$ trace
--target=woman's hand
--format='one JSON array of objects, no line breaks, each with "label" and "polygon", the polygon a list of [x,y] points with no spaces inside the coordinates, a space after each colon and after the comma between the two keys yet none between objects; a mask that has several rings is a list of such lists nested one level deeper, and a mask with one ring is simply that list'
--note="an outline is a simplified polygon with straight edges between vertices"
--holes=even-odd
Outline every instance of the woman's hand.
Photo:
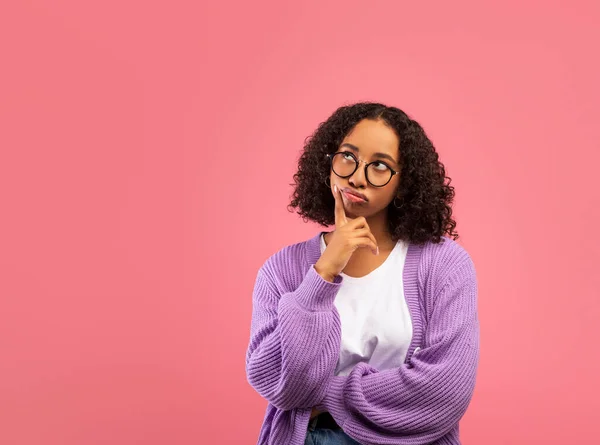
[{"label": "woman's hand", "polygon": [[317,410],[317,409],[313,407],[311,414],[310,419],[311,420],[315,417],[321,413],[321,412]]},{"label": "woman's hand", "polygon": [[361,216],[357,218],[349,220],[345,213],[340,189],[334,184],[335,212],[335,229],[327,246],[323,253],[315,265],[315,269],[325,280],[333,282],[335,278],[346,266],[353,253],[360,247],[370,247],[374,254],[378,254],[378,247],[376,238],[372,234],[365,218]]}]

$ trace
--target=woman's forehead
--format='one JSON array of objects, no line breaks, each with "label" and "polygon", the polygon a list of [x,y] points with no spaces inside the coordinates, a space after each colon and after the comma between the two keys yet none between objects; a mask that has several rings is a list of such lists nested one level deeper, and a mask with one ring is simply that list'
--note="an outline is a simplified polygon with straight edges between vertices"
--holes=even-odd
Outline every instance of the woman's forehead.
[{"label": "woman's forehead", "polygon": [[399,140],[394,130],[381,121],[374,121],[365,119],[357,124],[349,133],[342,142],[350,143],[362,153],[367,154],[378,151],[390,154],[395,154],[399,144]]}]

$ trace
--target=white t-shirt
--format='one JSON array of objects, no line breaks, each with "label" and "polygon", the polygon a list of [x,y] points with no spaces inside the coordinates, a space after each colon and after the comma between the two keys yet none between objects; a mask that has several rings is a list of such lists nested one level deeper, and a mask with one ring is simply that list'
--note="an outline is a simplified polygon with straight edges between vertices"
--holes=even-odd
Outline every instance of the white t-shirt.
[{"label": "white t-shirt", "polygon": [[[361,277],[351,277],[342,272],[343,281],[335,299],[334,304],[340,315],[342,332],[340,354],[334,375],[347,375],[358,362],[366,362],[380,371],[401,366],[404,362],[412,337],[412,323],[410,313],[404,295],[402,274],[408,248],[407,241],[399,240],[383,264],[365,276]],[[326,247],[323,233],[320,240],[322,254]]]}]

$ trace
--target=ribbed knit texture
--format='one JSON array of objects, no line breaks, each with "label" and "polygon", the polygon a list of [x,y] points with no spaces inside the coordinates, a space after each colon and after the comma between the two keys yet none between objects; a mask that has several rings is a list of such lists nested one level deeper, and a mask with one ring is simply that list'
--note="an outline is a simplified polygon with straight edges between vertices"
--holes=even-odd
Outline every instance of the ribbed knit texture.
[{"label": "ribbed knit texture", "polygon": [[404,364],[397,368],[380,371],[365,363],[358,363],[348,376],[334,376],[340,348],[341,322],[333,302],[344,278],[339,275],[333,283],[324,280],[313,268],[320,255],[320,233],[311,239],[285,247],[267,259],[258,272],[254,288],[250,341],[246,356],[247,379],[254,389],[269,402],[258,439],[258,445],[304,445],[312,407],[329,412],[348,435],[364,445],[388,444],[401,445],[459,445],[459,422],[468,407],[474,389],[479,355],[479,325],[477,313],[477,283],[474,265],[468,253],[456,242],[445,236],[442,243],[410,244],[403,272],[405,296],[413,322],[413,337]]}]

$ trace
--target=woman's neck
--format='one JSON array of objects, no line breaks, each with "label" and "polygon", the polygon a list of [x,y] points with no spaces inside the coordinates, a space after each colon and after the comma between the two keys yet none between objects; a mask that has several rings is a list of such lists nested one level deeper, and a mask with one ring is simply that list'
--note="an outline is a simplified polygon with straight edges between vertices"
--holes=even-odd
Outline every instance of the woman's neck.
[{"label": "woman's neck", "polygon": [[[380,251],[390,251],[394,247],[396,243],[392,239],[392,237],[388,230],[387,219],[380,218],[374,217],[376,218],[367,218],[367,223],[372,233],[377,241]],[[327,245],[329,242],[331,232],[324,237]]]}]

